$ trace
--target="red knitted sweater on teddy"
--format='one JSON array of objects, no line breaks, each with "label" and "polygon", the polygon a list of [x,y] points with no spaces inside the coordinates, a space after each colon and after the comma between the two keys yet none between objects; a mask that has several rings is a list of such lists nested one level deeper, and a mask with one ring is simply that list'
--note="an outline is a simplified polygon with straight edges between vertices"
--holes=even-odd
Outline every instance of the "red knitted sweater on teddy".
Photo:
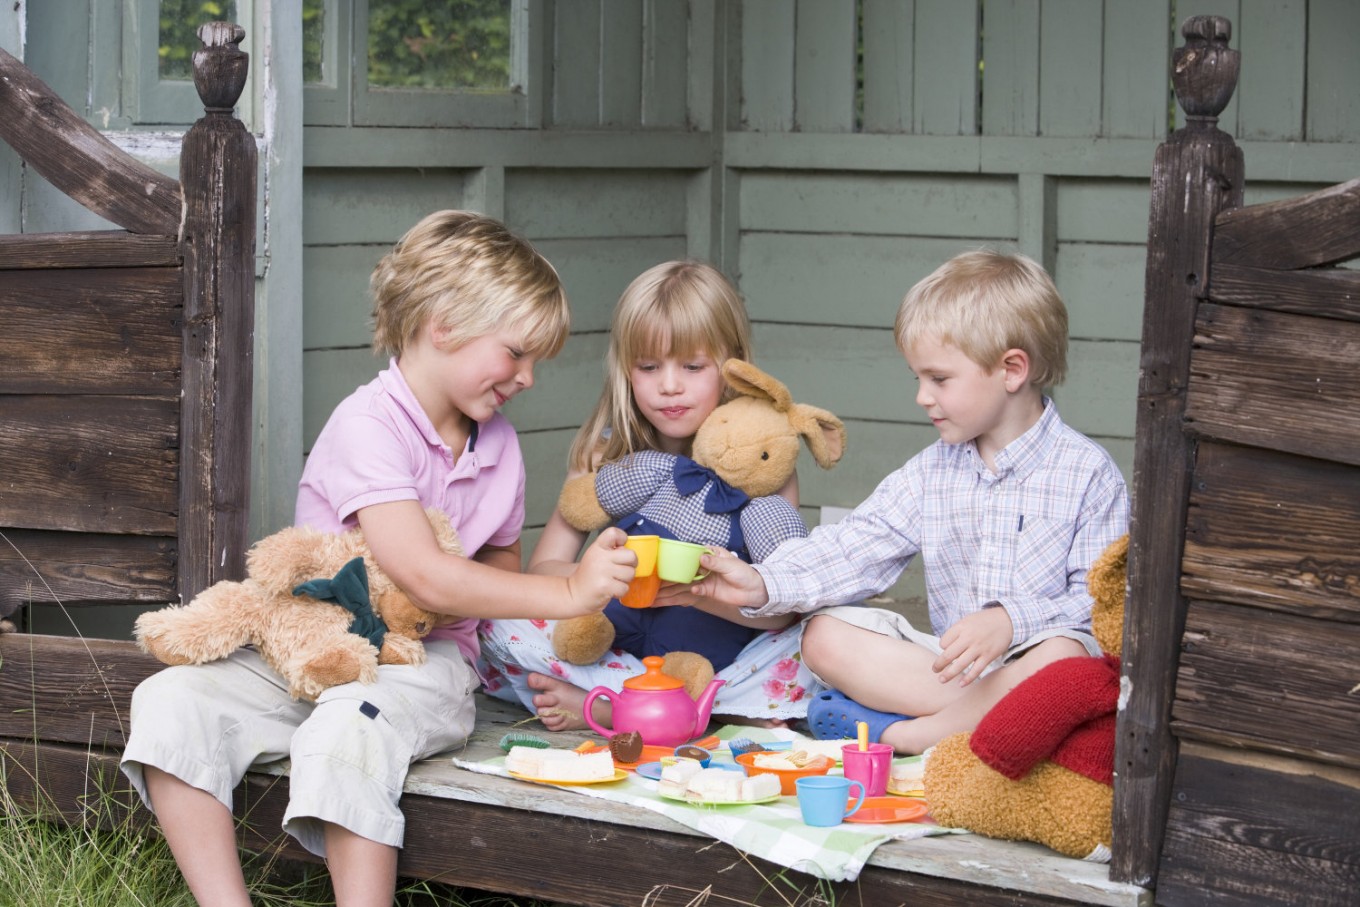
[{"label": "red knitted sweater on teddy", "polygon": [[1044,758],[1100,783],[1112,785],[1115,741],[1115,714],[1119,695],[1120,659],[1110,654],[1101,658],[1075,657],[1053,662],[1019,684],[986,714],[970,737],[970,748],[981,760],[1011,780],[1018,780]]}]

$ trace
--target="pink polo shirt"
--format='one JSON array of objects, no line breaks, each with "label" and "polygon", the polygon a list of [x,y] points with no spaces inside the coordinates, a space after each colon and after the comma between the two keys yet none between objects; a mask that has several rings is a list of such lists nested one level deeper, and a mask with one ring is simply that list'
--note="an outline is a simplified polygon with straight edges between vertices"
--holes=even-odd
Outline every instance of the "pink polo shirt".
[{"label": "pink polo shirt", "polygon": [[[500,413],[475,427],[456,463],[451,449],[442,441],[392,359],[388,368],[337,405],[307,458],[296,503],[294,523],[327,532],[341,532],[357,526],[357,511],[366,506],[402,500],[415,500],[424,508],[435,507],[448,514],[466,552],[473,554],[485,545],[506,546],[518,539],[524,520],[525,470],[516,432]],[[476,618],[465,618],[431,632],[430,638],[454,639],[471,662],[477,658]]]}]

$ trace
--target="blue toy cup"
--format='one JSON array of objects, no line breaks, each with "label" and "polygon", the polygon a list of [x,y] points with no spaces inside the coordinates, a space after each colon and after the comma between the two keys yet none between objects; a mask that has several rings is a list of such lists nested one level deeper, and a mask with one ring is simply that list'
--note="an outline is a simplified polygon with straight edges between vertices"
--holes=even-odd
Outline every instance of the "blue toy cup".
[{"label": "blue toy cup", "polygon": [[[823,775],[798,778],[796,782],[797,797],[804,823],[811,826],[829,827],[838,825],[846,818],[857,812],[862,805],[865,795],[865,786],[860,782],[833,775]],[[852,796],[858,796],[853,806],[847,809],[847,803]],[[859,789],[857,795],[850,793],[855,788]]]}]

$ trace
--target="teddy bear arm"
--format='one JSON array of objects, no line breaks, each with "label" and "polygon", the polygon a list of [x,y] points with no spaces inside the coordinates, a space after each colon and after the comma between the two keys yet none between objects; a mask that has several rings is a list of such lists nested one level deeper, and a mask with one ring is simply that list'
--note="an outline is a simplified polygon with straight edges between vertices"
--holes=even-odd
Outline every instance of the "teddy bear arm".
[{"label": "teddy bear arm", "polygon": [[1118,696],[1118,662],[1108,658],[1073,657],[1052,663],[1017,685],[985,715],[971,737],[971,748],[983,761],[1011,779],[1019,778],[1040,760],[1050,755],[1072,730],[1092,719],[1115,710]]},{"label": "teddy bear arm", "polygon": [[389,631],[384,637],[378,660],[378,664],[390,664],[420,666],[427,661],[426,651],[421,638],[403,635]]},{"label": "teddy bear arm", "polygon": [[580,665],[592,664],[600,660],[613,644],[616,634],[615,629],[605,613],[598,613],[560,620],[555,623],[552,633],[553,652],[558,658],[571,664]]},{"label": "teddy bear arm", "polygon": [[221,581],[206,589],[186,605],[169,607],[139,615],[134,626],[135,639],[142,649],[167,665],[199,664],[222,659],[251,640],[254,619],[264,605],[262,592],[254,582]]},{"label": "teddy bear arm", "polygon": [[589,532],[608,526],[610,518],[600,505],[595,489],[595,477],[593,472],[571,478],[565,482],[559,495],[558,510],[569,525],[581,532]]}]

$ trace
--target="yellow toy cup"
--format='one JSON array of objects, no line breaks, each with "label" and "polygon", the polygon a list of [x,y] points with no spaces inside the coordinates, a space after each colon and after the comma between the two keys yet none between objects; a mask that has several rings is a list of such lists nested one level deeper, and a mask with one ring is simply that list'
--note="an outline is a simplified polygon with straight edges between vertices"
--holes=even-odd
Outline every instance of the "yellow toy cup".
[{"label": "yellow toy cup", "polygon": [[702,555],[708,552],[708,548],[702,545],[666,539],[660,539],[657,563],[657,571],[662,581],[686,584],[704,578],[699,573],[699,562]]},{"label": "yellow toy cup", "polygon": [[654,535],[628,537],[625,546],[637,553],[638,561],[634,579],[629,585],[628,591],[619,599],[624,606],[636,609],[643,609],[651,606],[659,589],[660,578],[657,574],[658,549],[659,537]]}]

